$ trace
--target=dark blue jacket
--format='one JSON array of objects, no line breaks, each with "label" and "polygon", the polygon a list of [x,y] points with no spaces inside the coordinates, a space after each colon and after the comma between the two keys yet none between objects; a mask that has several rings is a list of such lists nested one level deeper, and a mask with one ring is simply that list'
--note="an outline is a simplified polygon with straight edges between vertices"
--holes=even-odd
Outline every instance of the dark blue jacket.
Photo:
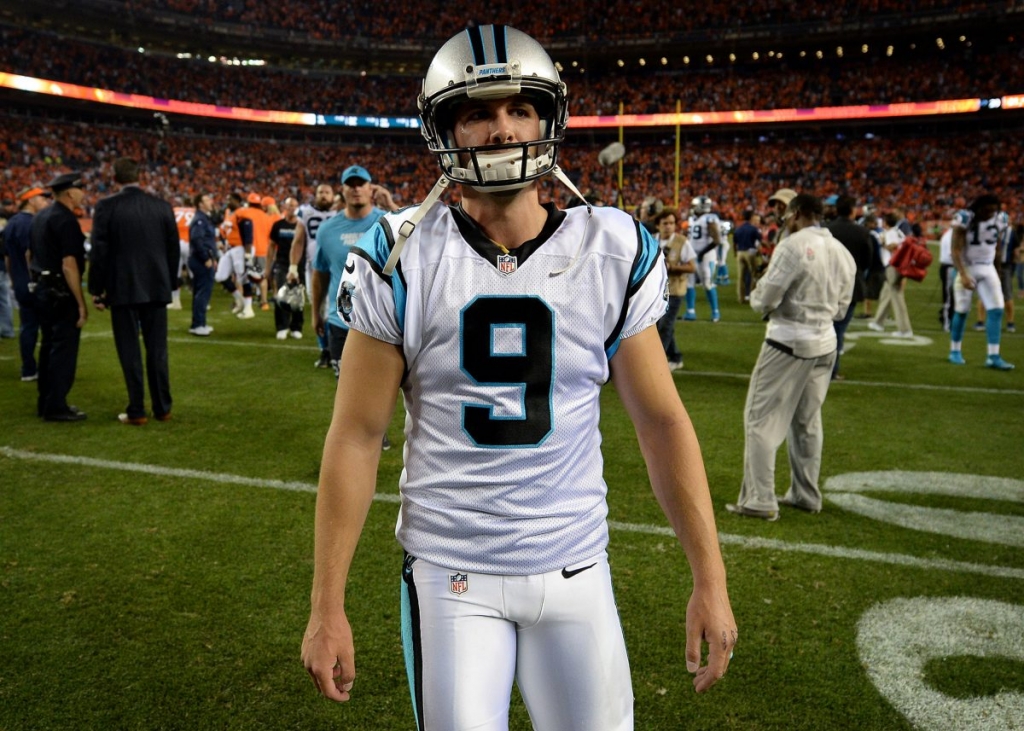
[{"label": "dark blue jacket", "polygon": [[207,214],[197,209],[189,227],[189,247],[190,258],[194,258],[200,263],[204,264],[211,259],[215,259],[217,254],[216,235],[216,229]]},{"label": "dark blue jacket", "polygon": [[3,233],[4,246],[10,261],[10,275],[14,288],[15,296],[20,303],[26,301],[30,278],[26,255],[31,246],[31,234],[33,215],[25,211],[20,211],[9,219]]}]

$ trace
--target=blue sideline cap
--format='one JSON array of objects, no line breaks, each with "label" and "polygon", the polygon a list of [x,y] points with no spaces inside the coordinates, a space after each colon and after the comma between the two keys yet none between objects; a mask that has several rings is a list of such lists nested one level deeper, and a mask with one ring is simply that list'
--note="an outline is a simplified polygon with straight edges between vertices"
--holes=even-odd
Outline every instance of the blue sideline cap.
[{"label": "blue sideline cap", "polygon": [[354,177],[367,182],[372,182],[372,177],[366,169],[358,165],[353,165],[344,170],[340,177],[342,183],[345,184]]}]

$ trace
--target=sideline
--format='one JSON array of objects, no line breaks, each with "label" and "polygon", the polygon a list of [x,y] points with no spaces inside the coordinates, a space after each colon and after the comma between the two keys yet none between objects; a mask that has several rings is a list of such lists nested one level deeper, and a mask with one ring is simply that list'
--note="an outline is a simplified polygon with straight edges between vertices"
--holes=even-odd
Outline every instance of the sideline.
[{"label": "sideline", "polygon": [[[941,559],[935,559],[820,544],[793,543],[775,539],[720,533],[719,538],[722,545],[753,549],[764,549],[880,563],[919,569],[966,573],[1003,578],[1024,580],[1024,569]],[[311,483],[253,478],[230,474],[99,459],[67,455],[39,453],[0,446],[0,457],[23,460],[147,474],[297,492],[316,493],[317,486]],[[666,526],[660,526],[609,521],[610,528],[619,531],[675,538],[673,531]],[[374,497],[375,502],[398,503],[400,499],[396,493],[378,493]]]},{"label": "sideline", "polygon": [[[901,390],[910,390],[1007,395],[1012,396],[1024,396],[1024,389],[1011,389],[929,384],[898,383],[894,382],[851,380],[844,380],[838,384],[834,383],[829,388],[845,388],[851,386],[859,386],[877,388],[889,388]],[[315,349],[315,339],[310,339],[304,344],[284,344],[276,342],[270,343],[222,340],[203,338],[168,337],[168,343],[203,345],[264,348],[271,347],[276,349],[301,350],[313,353]],[[706,378],[730,378],[749,381],[750,373],[734,373],[684,370],[674,374],[684,378],[688,376]]]}]

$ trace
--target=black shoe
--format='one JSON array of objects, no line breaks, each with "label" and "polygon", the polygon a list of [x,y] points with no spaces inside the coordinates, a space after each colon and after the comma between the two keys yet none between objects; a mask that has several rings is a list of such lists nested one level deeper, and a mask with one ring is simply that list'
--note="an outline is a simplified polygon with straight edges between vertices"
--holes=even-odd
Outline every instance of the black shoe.
[{"label": "black shoe", "polygon": [[44,421],[55,422],[67,422],[84,421],[87,417],[86,413],[81,411],[76,406],[70,406],[67,411],[43,416]]},{"label": "black shoe", "polygon": [[331,368],[331,360],[329,351],[322,351],[318,360],[314,364],[314,368]]}]

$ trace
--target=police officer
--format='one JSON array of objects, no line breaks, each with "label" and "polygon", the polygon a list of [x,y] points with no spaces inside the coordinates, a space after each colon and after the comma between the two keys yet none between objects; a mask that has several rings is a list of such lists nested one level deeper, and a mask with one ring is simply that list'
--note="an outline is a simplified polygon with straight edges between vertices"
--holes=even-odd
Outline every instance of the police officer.
[{"label": "police officer", "polygon": [[59,176],[46,185],[53,191],[55,203],[38,213],[33,222],[31,235],[32,273],[35,280],[42,336],[38,385],[39,392],[38,413],[45,421],[67,422],[86,420],[86,414],[67,403],[67,396],[74,382],[81,333],[88,316],[82,288],[82,278],[85,260],[84,236],[74,211],[82,205],[85,195],[82,187],[80,173],[71,172]]}]

